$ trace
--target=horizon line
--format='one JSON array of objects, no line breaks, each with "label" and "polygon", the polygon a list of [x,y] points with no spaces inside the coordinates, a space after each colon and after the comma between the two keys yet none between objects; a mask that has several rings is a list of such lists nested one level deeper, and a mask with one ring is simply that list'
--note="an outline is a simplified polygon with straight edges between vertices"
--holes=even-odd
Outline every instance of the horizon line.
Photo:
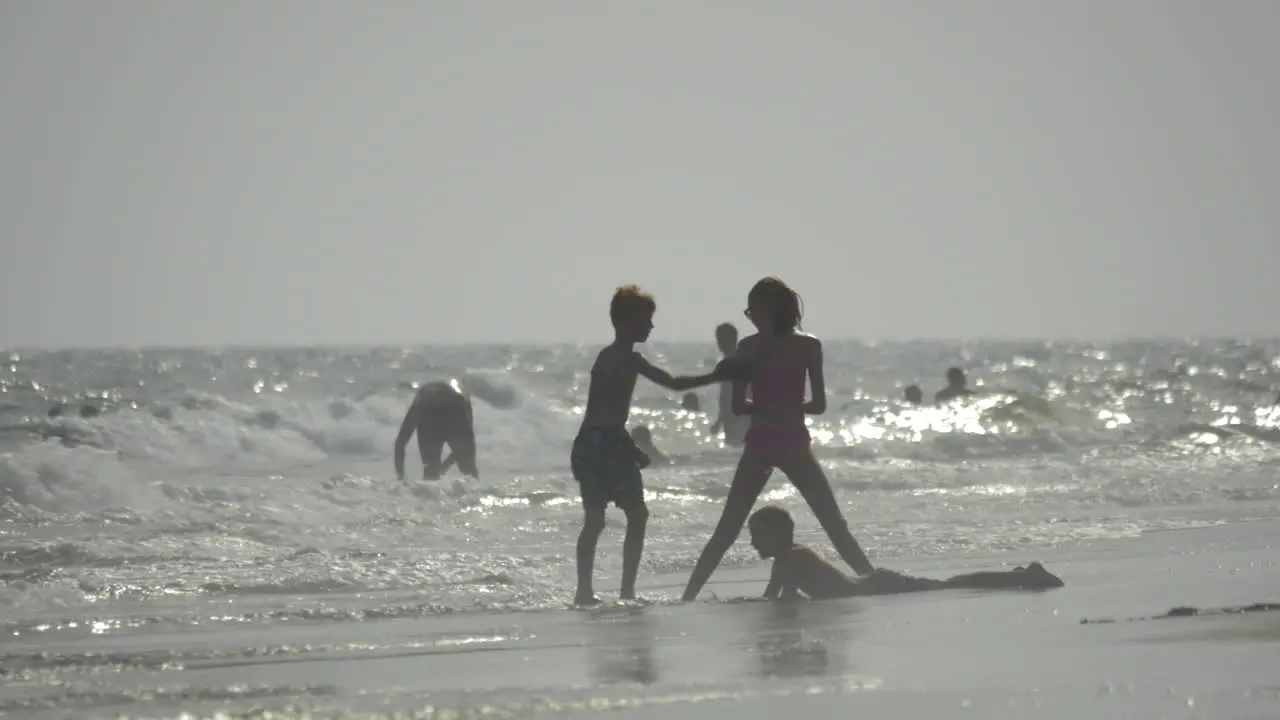
[{"label": "horizon line", "polygon": [[[220,351],[326,349],[330,350],[377,349],[416,350],[436,348],[495,347],[528,348],[602,346],[608,343],[601,341],[576,341],[561,340],[540,342],[528,341],[460,341],[441,343],[356,342],[276,343],[233,342],[222,344],[54,345],[39,345],[0,347],[0,352],[14,353],[91,352]],[[1109,345],[1134,343],[1171,342],[1193,343],[1230,341],[1251,343],[1280,341],[1280,335],[1268,336],[1151,335],[1117,338],[1056,336],[998,337],[981,337],[934,336],[873,338],[863,337],[823,337],[826,344],[845,344],[854,343],[868,346],[902,344],[1016,344],[1020,343],[1084,345],[1088,344]],[[663,346],[700,345],[715,346],[714,338],[703,340],[668,340],[649,342],[640,345]]]}]

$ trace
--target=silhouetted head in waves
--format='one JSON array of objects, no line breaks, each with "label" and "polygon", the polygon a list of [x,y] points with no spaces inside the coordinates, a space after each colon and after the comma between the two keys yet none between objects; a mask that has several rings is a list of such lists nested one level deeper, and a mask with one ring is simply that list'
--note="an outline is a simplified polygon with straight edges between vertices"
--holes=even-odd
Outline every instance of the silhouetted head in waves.
[{"label": "silhouetted head in waves", "polygon": [[762,279],[753,286],[748,295],[748,308],[743,312],[762,334],[790,334],[802,329],[803,303],[799,295],[779,278],[770,276]]},{"label": "silhouetted head in waves", "polygon": [[738,344],[739,336],[737,328],[733,324],[725,322],[717,326],[715,330],[715,335],[717,346],[723,355],[729,355],[735,352]]},{"label": "silhouetted head in waves", "polygon": [[691,412],[699,412],[701,409],[699,397],[694,393],[690,392],[684,395],[682,399],[681,405],[684,410]]},{"label": "silhouetted head in waves", "polygon": [[904,393],[904,398],[909,404],[918,405],[923,402],[923,393],[920,387],[916,385],[910,385],[905,388]]}]

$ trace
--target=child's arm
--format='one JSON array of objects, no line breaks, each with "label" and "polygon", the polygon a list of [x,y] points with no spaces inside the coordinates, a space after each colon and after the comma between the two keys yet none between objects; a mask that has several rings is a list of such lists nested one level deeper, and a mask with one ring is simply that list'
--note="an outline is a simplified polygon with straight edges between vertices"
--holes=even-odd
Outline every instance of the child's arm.
[{"label": "child's arm", "polygon": [[811,399],[802,405],[802,411],[807,414],[820,415],[826,412],[827,406],[827,401],[825,381],[823,352],[821,342],[815,337],[807,369],[809,374]]},{"label": "child's arm", "polygon": [[638,374],[660,386],[673,391],[683,391],[693,389],[714,383],[721,379],[721,371],[717,370],[703,375],[675,377],[665,370],[655,366],[638,353],[634,353],[635,369]]},{"label": "child's arm", "polygon": [[781,557],[775,559],[770,578],[763,597],[770,600],[777,599],[788,601],[800,599],[794,576],[796,568],[789,562]]},{"label": "child's arm", "polygon": [[730,409],[733,414],[739,416],[747,416],[753,414],[753,404],[746,396],[749,383],[749,374],[747,370],[755,361],[758,354],[758,349],[755,340],[756,336],[751,336],[740,343],[737,354],[732,358],[732,367],[737,371],[733,373],[731,386]]},{"label": "child's arm", "polygon": [[782,588],[780,569],[783,563],[776,559],[771,570],[771,575],[765,590],[763,597],[770,600],[778,598]]}]

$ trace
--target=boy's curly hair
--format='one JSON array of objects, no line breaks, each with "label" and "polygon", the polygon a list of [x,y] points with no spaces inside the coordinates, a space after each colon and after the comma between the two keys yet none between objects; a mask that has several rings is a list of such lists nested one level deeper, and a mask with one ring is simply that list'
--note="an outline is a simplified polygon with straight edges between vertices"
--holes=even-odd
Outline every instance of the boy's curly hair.
[{"label": "boy's curly hair", "polygon": [[754,511],[748,521],[749,526],[760,529],[767,528],[793,534],[795,528],[794,521],[788,511],[778,505],[767,505]]},{"label": "boy's curly hair", "polygon": [[634,284],[618,286],[613,296],[610,307],[610,318],[615,329],[624,324],[631,318],[641,314],[650,315],[656,311],[656,302],[653,296]]}]

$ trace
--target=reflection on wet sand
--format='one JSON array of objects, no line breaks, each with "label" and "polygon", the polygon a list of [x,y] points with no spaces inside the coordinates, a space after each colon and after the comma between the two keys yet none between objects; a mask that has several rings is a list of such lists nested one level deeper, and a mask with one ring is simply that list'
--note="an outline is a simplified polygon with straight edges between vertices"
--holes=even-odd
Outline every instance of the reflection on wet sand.
[{"label": "reflection on wet sand", "polygon": [[657,663],[654,658],[655,630],[644,607],[600,608],[587,615],[590,652],[590,674],[599,684],[621,684],[634,683],[650,686],[658,681]]},{"label": "reflection on wet sand", "polygon": [[849,614],[856,611],[856,605],[842,602],[762,602],[755,649],[760,677],[764,679],[787,679],[809,677],[831,677],[844,675],[851,670],[844,651],[850,642],[851,620]]}]

